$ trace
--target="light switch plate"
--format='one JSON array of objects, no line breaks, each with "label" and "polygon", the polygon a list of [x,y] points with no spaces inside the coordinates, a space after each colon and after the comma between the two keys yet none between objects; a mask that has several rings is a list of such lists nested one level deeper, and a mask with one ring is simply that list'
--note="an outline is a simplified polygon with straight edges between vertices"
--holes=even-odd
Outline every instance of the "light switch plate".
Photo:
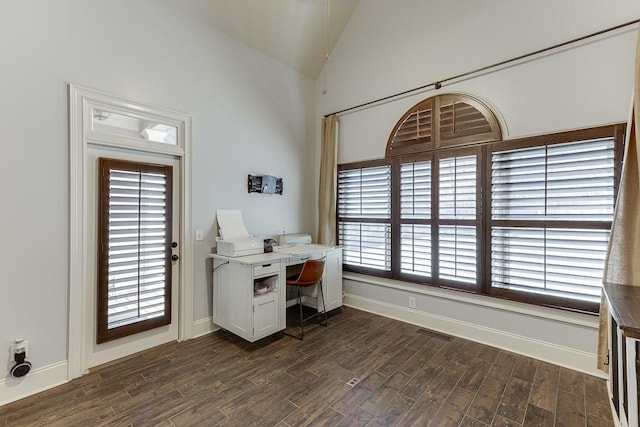
[{"label": "light switch plate", "polygon": [[195,232],[195,240],[198,241],[202,241],[204,237],[204,230],[202,229],[196,229]]}]

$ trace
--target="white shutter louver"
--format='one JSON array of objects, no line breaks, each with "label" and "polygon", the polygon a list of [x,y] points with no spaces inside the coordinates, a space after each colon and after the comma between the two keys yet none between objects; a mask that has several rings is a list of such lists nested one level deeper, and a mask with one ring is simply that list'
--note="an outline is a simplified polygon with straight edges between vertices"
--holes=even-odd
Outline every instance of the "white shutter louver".
[{"label": "white shutter louver", "polygon": [[391,171],[389,165],[343,170],[338,172],[338,219],[339,243],[343,248],[343,264],[381,270],[389,271],[391,262],[391,230],[390,226],[391,208]]},{"label": "white shutter louver", "polygon": [[108,329],[164,315],[165,306],[166,244],[166,180],[162,175],[121,170],[110,170],[109,175],[109,201],[108,258]]},{"label": "white shutter louver", "polygon": [[445,158],[440,160],[439,205],[439,215],[441,219],[476,219],[477,170],[477,164],[476,155],[471,156]]},{"label": "white shutter louver", "polygon": [[[440,220],[476,220],[477,175],[477,155],[442,158],[439,164],[440,171],[439,196],[439,214]],[[439,229],[439,255],[438,274],[441,279],[470,283],[475,283],[477,274],[477,231],[475,225],[440,224]]]},{"label": "white shutter louver", "polygon": [[[432,172],[431,161],[421,161],[401,164],[400,184],[401,222],[408,220],[431,220],[431,176]],[[427,277],[431,277],[432,246],[431,241],[431,224],[424,224],[402,223],[400,228],[401,240],[400,271],[404,273]]]},{"label": "white shutter louver", "polygon": [[[614,204],[614,138],[601,138],[590,140],[496,152],[492,156],[492,195],[491,278],[493,287],[593,302],[599,302],[603,268]],[[602,226],[588,229],[585,225],[601,222]],[[552,224],[561,224],[563,228],[558,228]]]}]

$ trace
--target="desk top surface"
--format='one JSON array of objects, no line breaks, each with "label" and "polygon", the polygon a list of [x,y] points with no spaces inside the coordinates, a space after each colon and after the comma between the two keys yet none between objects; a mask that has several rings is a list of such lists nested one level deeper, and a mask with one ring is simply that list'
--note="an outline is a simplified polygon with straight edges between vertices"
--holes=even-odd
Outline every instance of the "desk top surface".
[{"label": "desk top surface", "polygon": [[209,257],[219,259],[236,262],[244,264],[257,264],[265,262],[282,260],[294,256],[319,251],[333,249],[335,247],[317,244],[301,244],[297,245],[274,246],[274,251],[269,253],[262,253],[237,257],[232,257],[216,254],[209,254]]},{"label": "desk top surface", "polygon": [[625,336],[636,339],[640,339],[640,286],[604,284],[604,289],[608,302],[608,306],[611,314]]}]

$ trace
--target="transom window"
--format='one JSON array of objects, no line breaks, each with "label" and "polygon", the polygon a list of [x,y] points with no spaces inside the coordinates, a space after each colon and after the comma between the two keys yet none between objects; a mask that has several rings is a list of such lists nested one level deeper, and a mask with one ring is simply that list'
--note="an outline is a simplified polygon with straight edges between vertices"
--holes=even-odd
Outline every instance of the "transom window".
[{"label": "transom window", "polygon": [[386,159],[339,165],[338,224],[339,243],[343,246],[345,270],[404,280],[426,285],[446,287],[538,304],[591,312],[598,311],[602,274],[621,165],[624,125],[614,125],[506,141],[501,141],[500,129],[492,112],[478,99],[461,95],[441,95],[418,103],[405,114],[394,128],[389,139]]}]

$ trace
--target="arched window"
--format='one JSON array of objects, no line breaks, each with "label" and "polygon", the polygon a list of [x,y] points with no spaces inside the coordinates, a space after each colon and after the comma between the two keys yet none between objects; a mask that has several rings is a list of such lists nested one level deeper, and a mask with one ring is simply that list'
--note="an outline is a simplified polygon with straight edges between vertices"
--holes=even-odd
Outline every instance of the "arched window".
[{"label": "arched window", "polygon": [[470,95],[444,94],[423,100],[404,113],[390,133],[384,159],[339,166],[338,233],[344,256],[344,269],[422,284],[457,289],[537,304],[598,312],[602,273],[621,163],[624,125],[610,125],[504,141],[497,117],[484,102]]},{"label": "arched window", "polygon": [[446,94],[426,99],[413,106],[403,115],[394,128],[389,138],[386,151],[386,157],[436,150],[442,148],[497,141],[502,139],[501,129],[493,112],[481,101],[469,95],[459,94]]}]

